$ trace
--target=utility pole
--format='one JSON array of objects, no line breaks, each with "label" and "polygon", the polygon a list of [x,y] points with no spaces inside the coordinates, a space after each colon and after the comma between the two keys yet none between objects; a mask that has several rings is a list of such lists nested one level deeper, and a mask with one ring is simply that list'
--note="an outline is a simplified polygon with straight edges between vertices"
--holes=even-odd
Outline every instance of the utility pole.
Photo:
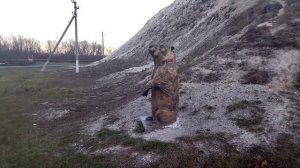
[{"label": "utility pole", "polygon": [[73,15],[67,26],[64,31],[60,38],[56,44],[53,50],[49,52],[51,53],[50,54],[47,60],[43,66],[41,70],[41,72],[43,72],[45,71],[48,64],[49,63],[51,58],[54,54],[59,45],[66,33],[70,26],[74,19],[75,21],[75,47],[76,65],[76,73],[79,73],[79,53],[78,38],[77,21],[77,9],[79,9],[78,5],[77,7],[77,2],[75,0],[71,0],[72,3],[74,3],[74,8]]},{"label": "utility pole", "polygon": [[74,0],[72,0],[72,2],[74,5],[74,10],[73,15],[75,18],[75,47],[76,63],[76,73],[79,73],[79,54],[78,39],[78,34],[77,19],[77,9],[79,9],[78,5],[77,7],[77,2]]},{"label": "utility pole", "polygon": [[59,45],[66,33],[71,24],[75,17],[73,15],[72,17],[64,31],[59,40],[56,44],[53,50],[49,52],[51,53],[50,54],[47,60],[43,66],[41,70],[41,72],[44,72],[45,71],[47,66],[50,61],[51,58],[54,54]]},{"label": "utility pole", "polygon": [[102,31],[102,44],[103,56],[105,56],[105,52],[104,41],[104,33]]}]

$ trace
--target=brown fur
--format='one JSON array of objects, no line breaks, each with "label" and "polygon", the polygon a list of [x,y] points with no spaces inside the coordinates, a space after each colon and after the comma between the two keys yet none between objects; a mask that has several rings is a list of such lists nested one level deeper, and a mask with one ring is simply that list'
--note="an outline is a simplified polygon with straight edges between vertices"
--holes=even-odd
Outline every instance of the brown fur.
[{"label": "brown fur", "polygon": [[167,47],[163,45],[153,45],[155,46],[150,46],[149,51],[153,58],[155,66],[153,71],[152,78],[146,85],[146,88],[143,95],[147,95],[149,90],[151,89],[151,95],[152,115],[153,119],[158,122],[162,124],[171,124],[177,121],[178,103],[179,103],[178,88],[178,83],[177,68],[175,62],[175,55],[173,51],[175,47]]}]

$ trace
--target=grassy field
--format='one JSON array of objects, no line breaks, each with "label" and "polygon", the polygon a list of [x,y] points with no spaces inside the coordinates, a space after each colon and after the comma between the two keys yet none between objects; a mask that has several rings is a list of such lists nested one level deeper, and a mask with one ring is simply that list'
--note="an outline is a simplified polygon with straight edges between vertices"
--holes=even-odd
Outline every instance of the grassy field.
[{"label": "grassy field", "polygon": [[74,84],[72,81],[67,82],[57,73],[53,72],[49,72],[41,74],[37,69],[0,69],[0,168],[13,167],[26,167],[30,168],[35,167],[92,167],[106,167],[107,165],[105,160],[106,158],[102,156],[94,157],[82,155],[74,152],[72,148],[67,146],[68,141],[67,136],[56,136],[51,132],[38,127],[35,122],[33,116],[35,110],[38,110],[40,103],[50,101],[60,101],[67,97],[75,94],[81,87],[85,86],[86,82]]}]

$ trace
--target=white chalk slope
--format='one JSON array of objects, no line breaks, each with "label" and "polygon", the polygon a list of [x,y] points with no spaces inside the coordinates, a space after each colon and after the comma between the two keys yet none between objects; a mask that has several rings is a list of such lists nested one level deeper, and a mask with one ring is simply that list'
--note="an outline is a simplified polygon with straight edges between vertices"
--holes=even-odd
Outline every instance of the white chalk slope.
[{"label": "white chalk slope", "polygon": [[[297,85],[300,69],[300,21],[300,14],[297,10],[300,6],[300,1],[267,0],[176,0],[173,4],[162,10],[151,19],[147,23],[139,32],[110,56],[94,64],[99,71],[108,71],[105,75],[99,79],[99,87],[106,82],[125,78],[133,73],[150,74],[153,67],[151,59],[147,57],[147,49],[150,44],[166,44],[175,46],[181,81],[179,122],[177,126],[163,129],[141,135],[133,133],[136,123],[140,116],[150,114],[150,103],[147,98],[138,97],[118,110],[119,121],[106,127],[108,128],[125,130],[135,136],[141,136],[147,139],[155,139],[165,141],[176,141],[176,138],[184,136],[194,136],[197,132],[216,133],[224,133],[228,138],[228,142],[242,147],[246,147],[255,144],[274,144],[279,133],[287,133],[299,138],[299,128],[299,114],[300,105],[296,102],[300,100]],[[251,102],[254,104],[236,108],[233,112],[228,110],[228,106],[243,102]],[[251,72],[262,72],[262,81],[254,77],[248,77],[249,82],[243,82]],[[95,129],[93,121],[90,128],[97,131],[103,127]],[[112,73],[102,67],[112,67]],[[143,84],[143,79],[137,85]]]}]

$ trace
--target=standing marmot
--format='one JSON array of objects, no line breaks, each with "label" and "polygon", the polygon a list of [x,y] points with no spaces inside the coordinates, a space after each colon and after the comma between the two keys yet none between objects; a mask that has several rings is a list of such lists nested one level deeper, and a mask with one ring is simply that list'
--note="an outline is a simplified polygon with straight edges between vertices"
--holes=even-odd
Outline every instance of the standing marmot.
[{"label": "standing marmot", "polygon": [[179,102],[178,89],[178,80],[177,69],[175,61],[174,47],[169,47],[162,45],[153,45],[149,47],[149,51],[152,56],[154,60],[154,68],[151,79],[146,85],[145,91],[142,95],[147,96],[149,90],[151,89],[152,120],[160,122],[160,124],[167,125],[174,123],[177,119],[178,106]]}]

